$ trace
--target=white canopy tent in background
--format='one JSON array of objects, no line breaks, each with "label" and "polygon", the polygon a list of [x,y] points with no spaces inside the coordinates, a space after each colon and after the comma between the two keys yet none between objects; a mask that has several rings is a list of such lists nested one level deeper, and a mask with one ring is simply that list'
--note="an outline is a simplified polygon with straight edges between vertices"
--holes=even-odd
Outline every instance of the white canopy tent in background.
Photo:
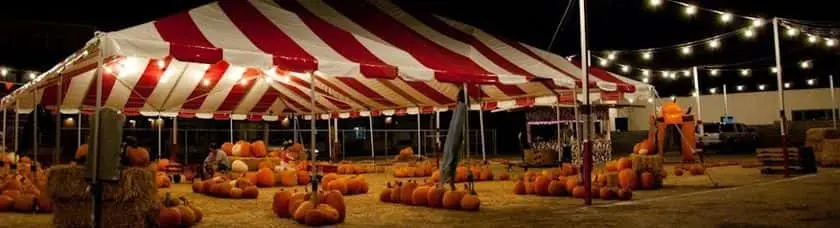
[{"label": "white canopy tent in background", "polygon": [[[580,68],[560,56],[520,43],[486,33],[476,28],[439,16],[406,11],[393,3],[384,0],[344,1],[300,0],[296,1],[239,0],[223,0],[122,30],[99,34],[84,47],[51,69],[2,99],[2,108],[15,108],[18,113],[29,113],[37,103],[65,114],[90,113],[97,108],[97,97],[101,95],[101,106],[119,110],[126,115],[227,120],[272,121],[286,115],[302,115],[306,120],[367,117],[383,115],[428,114],[446,110],[454,104],[460,86],[468,85],[474,110],[487,110],[538,105],[553,105],[583,98]],[[593,82],[588,84],[592,99],[629,102],[650,97],[646,84],[617,75],[593,69],[591,76]],[[97,92],[97,78],[101,79],[102,93]]]}]

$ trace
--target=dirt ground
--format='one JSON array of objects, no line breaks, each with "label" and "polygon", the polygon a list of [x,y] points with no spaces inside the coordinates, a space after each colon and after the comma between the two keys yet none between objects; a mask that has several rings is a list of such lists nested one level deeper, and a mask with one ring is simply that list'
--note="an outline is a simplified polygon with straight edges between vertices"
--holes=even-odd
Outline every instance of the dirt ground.
[{"label": "dirt ground", "polygon": [[[482,201],[481,210],[477,212],[453,211],[382,203],[378,201],[378,195],[385,187],[385,182],[395,180],[389,174],[366,174],[366,179],[370,182],[371,190],[369,194],[344,197],[348,206],[346,222],[337,227],[562,227],[840,227],[840,198],[830,193],[840,191],[840,169],[821,169],[818,174],[789,178],[761,175],[757,169],[748,169],[737,166],[710,168],[709,175],[720,185],[714,189],[708,176],[673,176],[671,167],[667,167],[669,174],[663,189],[633,192],[633,201],[610,201],[594,200],[592,206],[584,206],[582,200],[562,197],[517,196],[512,193],[513,181],[480,182],[475,185]],[[276,218],[270,211],[272,196],[280,188],[263,188],[258,199],[220,199],[192,193],[189,184],[179,184],[163,191],[187,197],[205,213],[205,219],[196,227],[298,227],[292,220]],[[0,213],[0,227],[51,227],[51,215],[35,215],[11,213]],[[493,166],[497,174],[506,168],[500,166]],[[720,157],[712,160],[727,160],[732,158]],[[516,169],[512,175],[517,176],[522,172]],[[302,186],[291,189],[302,191]]]}]

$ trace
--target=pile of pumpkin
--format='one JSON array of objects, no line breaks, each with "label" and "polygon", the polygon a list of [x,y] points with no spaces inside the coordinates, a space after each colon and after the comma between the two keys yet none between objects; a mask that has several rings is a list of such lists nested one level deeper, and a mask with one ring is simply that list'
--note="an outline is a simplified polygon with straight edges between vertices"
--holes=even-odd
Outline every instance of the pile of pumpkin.
[{"label": "pile of pumpkin", "polygon": [[[491,169],[486,166],[482,166],[474,165],[469,168],[463,165],[456,168],[455,182],[467,182],[468,180],[469,170],[473,173],[474,181],[492,181],[496,179]],[[432,173],[431,178],[430,178],[432,182],[440,182],[440,172],[441,171],[437,170]],[[505,172],[506,173],[502,173],[498,176],[498,180],[509,180],[510,178],[509,174]]]},{"label": "pile of pumpkin", "polygon": [[229,179],[225,176],[220,175],[214,177],[211,179],[202,181],[200,180],[194,180],[192,187],[193,192],[221,198],[246,198],[253,199],[257,198],[259,194],[259,190],[255,184],[252,181],[245,177],[240,177],[234,180]]},{"label": "pile of pumpkin", "polygon": [[595,175],[593,183],[605,185],[614,186],[615,175],[617,176],[618,184],[621,188],[625,188],[635,190],[648,190],[657,189],[661,187],[663,179],[667,177],[667,172],[660,167],[655,169],[648,165],[641,165],[646,168],[633,168],[633,161],[629,158],[623,157],[614,161],[608,162],[605,167],[605,171],[594,175]]},{"label": "pile of pumpkin", "polygon": [[[303,155],[303,144],[295,143],[285,151],[275,151],[269,152],[267,146],[263,140],[257,140],[252,143],[242,140],[240,140],[235,143],[226,142],[220,147],[228,156],[241,157],[255,157],[259,158],[264,157],[275,157],[279,158],[284,157],[284,152],[288,153],[297,159],[301,159],[300,155]],[[301,158],[305,160],[305,157]]]},{"label": "pile of pumpkin", "polygon": [[363,174],[368,172],[368,171],[363,165],[346,163],[344,164],[339,164],[337,168],[337,173],[340,174]]},{"label": "pile of pumpkin", "polygon": [[186,198],[182,197],[177,199],[171,198],[171,194],[167,192],[161,201],[157,219],[157,225],[161,228],[173,228],[190,227],[200,222],[203,218],[203,214],[199,209],[192,205],[190,203]]},{"label": "pile of pumpkin", "polygon": [[54,209],[54,205],[51,199],[44,193],[46,184],[46,175],[40,167],[36,169],[34,176],[31,171],[31,160],[25,157],[18,162],[18,167],[17,172],[13,172],[8,165],[0,166],[0,190],[2,190],[2,194],[0,194],[0,212],[13,211],[25,213],[35,212],[42,213],[52,213]]},{"label": "pile of pumpkin", "polygon": [[[518,180],[514,186],[513,194],[522,195],[555,196],[571,196],[575,198],[584,198],[586,195],[586,190],[580,175],[578,175],[577,168],[569,164],[563,164],[562,168],[557,169],[545,170],[542,173],[528,172]],[[604,200],[628,200],[632,199],[632,189],[625,187],[606,184],[606,178],[595,175],[591,189],[591,195],[595,198],[600,198]]]},{"label": "pile of pumpkin", "polygon": [[335,190],[321,191],[313,193],[305,192],[297,192],[293,193],[282,189],[274,195],[272,206],[272,210],[276,216],[283,218],[291,218],[299,223],[311,226],[318,226],[331,225],[344,222],[346,214],[346,208],[343,196],[339,191]]},{"label": "pile of pumpkin", "polygon": [[337,191],[344,195],[351,195],[364,194],[368,193],[369,189],[369,185],[363,176],[357,175],[350,177],[340,177],[334,173],[330,173],[325,175],[321,179],[321,186],[323,190],[330,191]]},{"label": "pile of pumpkin", "polygon": [[[674,166],[674,174],[677,176],[681,176],[686,172],[694,176],[700,175],[704,175],[706,170],[705,166],[700,164],[694,164],[692,165],[686,164],[678,166]],[[712,167],[716,167],[721,166],[719,165],[717,166],[709,166]],[[725,163],[728,164],[730,163]]]},{"label": "pile of pumpkin", "polygon": [[392,183],[387,183],[387,188],[380,193],[379,198],[381,202],[410,205],[415,206],[424,206],[434,208],[440,208],[456,210],[477,211],[480,206],[480,200],[473,189],[468,188],[465,183],[465,189],[459,189],[447,190],[443,188],[438,188],[434,182],[427,182],[421,185],[411,179],[405,183],[398,181]]},{"label": "pile of pumpkin", "polygon": [[241,160],[237,160],[232,163],[232,172],[228,175],[232,180],[243,176],[249,180],[258,187],[263,187],[286,186],[288,187],[308,184],[310,179],[310,172],[306,171],[305,167],[299,167],[302,169],[280,166],[276,166],[270,159],[265,159],[260,161],[258,170],[256,172],[252,171],[248,171],[248,167]]},{"label": "pile of pumpkin", "polygon": [[437,172],[437,168],[430,162],[426,162],[418,166],[419,165],[411,164],[396,165],[393,169],[394,177],[398,178],[417,177],[429,177],[433,175],[433,173]]}]

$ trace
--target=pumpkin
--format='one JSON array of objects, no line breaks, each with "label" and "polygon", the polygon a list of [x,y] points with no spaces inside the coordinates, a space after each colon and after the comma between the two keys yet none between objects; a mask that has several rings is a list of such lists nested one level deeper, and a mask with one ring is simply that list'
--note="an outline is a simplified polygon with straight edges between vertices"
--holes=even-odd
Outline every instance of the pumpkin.
[{"label": "pumpkin", "polygon": [[478,175],[479,175],[479,179],[483,181],[490,181],[494,179],[494,178],[493,174],[491,170],[487,168],[483,168],[485,169],[481,169],[481,170]]},{"label": "pumpkin", "polygon": [[0,195],[0,212],[5,212],[13,209],[15,202],[14,198],[13,198],[10,196],[4,195]]},{"label": "pumpkin", "polygon": [[310,172],[308,171],[300,170],[302,171],[297,171],[297,179],[298,177],[297,184],[300,185],[308,185],[310,181]]},{"label": "pumpkin", "polygon": [[81,144],[77,149],[74,157],[76,161],[77,160],[85,159],[88,153],[88,144]]},{"label": "pumpkin", "polygon": [[565,185],[565,183],[561,183],[560,181],[556,180],[552,180],[549,184],[547,189],[548,193],[548,195],[555,196],[560,196],[566,194]]},{"label": "pumpkin", "polygon": [[13,207],[15,211],[20,212],[32,212],[34,208],[36,196],[31,194],[23,194],[14,198],[14,203]]},{"label": "pumpkin", "polygon": [[7,181],[4,187],[4,190],[20,190],[21,188],[21,183],[18,177],[20,176],[15,176],[10,179],[12,180]]},{"label": "pumpkin", "polygon": [[306,199],[305,200],[307,194],[302,192],[298,192],[293,194],[289,201],[288,208],[289,214],[292,218],[298,208]]},{"label": "pumpkin", "polygon": [[223,182],[225,183],[218,184],[216,185],[217,191],[216,193],[218,197],[231,197],[231,192],[234,187],[233,186],[233,185],[228,182]]},{"label": "pumpkin", "polygon": [[655,178],[653,174],[649,172],[646,171],[641,174],[640,183],[641,181],[641,189],[654,189],[655,187]]},{"label": "pumpkin", "polygon": [[628,188],[621,188],[617,193],[617,199],[622,200],[631,200],[632,198],[632,190]]},{"label": "pumpkin", "polygon": [[586,194],[586,191],[584,186],[577,186],[573,189],[572,194],[572,196],[575,198],[585,198]]},{"label": "pumpkin", "polygon": [[415,167],[417,168],[413,168],[414,175],[412,176],[417,177],[421,177],[425,176],[425,172],[424,168],[420,167]]},{"label": "pumpkin", "polygon": [[[257,173],[257,181],[256,185],[260,187],[272,187],[275,185],[275,181],[274,172],[269,168],[261,168]],[[297,179],[296,175],[293,179]]]},{"label": "pumpkin", "polygon": [[577,175],[578,171],[578,167],[569,163],[563,163],[561,168],[563,173],[564,173],[568,176]]},{"label": "pumpkin", "polygon": [[196,216],[195,214],[190,208],[183,205],[180,205],[175,207],[175,208],[179,213],[181,216],[181,222],[183,226],[188,227],[193,226],[196,222]]},{"label": "pumpkin", "polygon": [[167,176],[165,174],[163,175],[157,175],[155,179],[155,182],[158,188],[166,188],[170,187],[171,183],[171,179]]},{"label": "pumpkin", "polygon": [[418,186],[418,185],[415,181],[411,180],[409,180],[409,181],[401,186],[400,193],[400,202],[404,204],[411,205],[413,204],[412,197],[412,195],[414,191]]},{"label": "pumpkin", "polygon": [[701,165],[694,165],[696,166],[692,166],[689,171],[690,171],[691,175],[701,175],[705,174],[705,167],[704,167]]},{"label": "pumpkin", "polygon": [[[134,167],[142,167],[147,166],[150,162],[149,154],[146,148],[140,147],[128,147],[126,151],[129,164]],[[164,168],[166,167],[165,165]]]},{"label": "pumpkin", "polygon": [[314,204],[310,201],[305,201],[300,204],[292,215],[293,219],[299,223],[305,223],[306,216],[309,211],[313,209],[314,209]]},{"label": "pumpkin", "polygon": [[609,161],[606,165],[605,167],[606,171],[611,172],[617,172],[618,170],[618,166],[616,161]]},{"label": "pumpkin", "polygon": [[325,188],[328,187],[329,182],[330,182],[339,178],[338,174],[330,173],[323,176],[320,183],[324,189]]},{"label": "pumpkin", "polygon": [[[241,188],[243,189],[255,185],[249,178],[245,177],[241,177],[236,180],[235,188],[236,187]],[[256,178],[256,175],[253,176]]]},{"label": "pumpkin", "polygon": [[602,200],[612,200],[616,198],[617,197],[617,193],[613,190],[612,189],[607,187],[604,187],[600,189],[599,195]]},{"label": "pumpkin", "polygon": [[291,216],[289,209],[289,204],[292,197],[292,193],[283,189],[279,189],[281,190],[274,194],[272,205],[272,210],[276,216],[282,217],[286,218]]},{"label": "pumpkin", "polygon": [[338,211],[334,208],[328,204],[321,203],[316,206],[315,210],[319,211],[325,215],[325,220],[326,224],[334,224],[339,222],[340,216]]},{"label": "pumpkin", "polygon": [[234,187],[232,188],[231,188],[229,196],[231,198],[241,198],[243,194],[243,190],[242,188]]},{"label": "pumpkin", "polygon": [[442,201],[446,190],[442,188],[433,187],[429,187],[431,188],[427,191],[426,201],[428,206],[434,208],[440,208],[443,206]]},{"label": "pumpkin", "polygon": [[519,195],[523,195],[527,194],[526,189],[526,185],[523,180],[520,180],[516,182],[514,186],[514,194]]},{"label": "pumpkin", "polygon": [[280,185],[289,187],[298,185],[298,177],[297,172],[290,170],[284,170],[286,171],[281,171],[279,174]]},{"label": "pumpkin", "polygon": [[243,140],[239,140],[233,147],[232,150],[232,154],[233,156],[242,157],[250,157],[252,156],[251,151],[251,144]]},{"label": "pumpkin", "polygon": [[628,158],[623,158],[625,157],[618,159],[617,166],[618,170],[632,169],[632,160]]},{"label": "pumpkin", "polygon": [[412,201],[412,205],[422,206],[426,206],[428,203],[428,192],[430,188],[431,187],[425,186],[420,186],[422,187],[417,187],[412,194],[411,201]]},{"label": "pumpkin", "polygon": [[551,182],[551,178],[547,176],[542,175],[537,177],[534,183],[534,192],[538,195],[545,196],[550,195],[548,190],[550,182]]},{"label": "pumpkin", "polygon": [[257,166],[261,169],[262,168],[266,168],[273,169],[277,166],[269,159],[264,159],[259,162],[259,166]]},{"label": "pumpkin", "polygon": [[222,150],[226,155],[231,156],[232,156],[233,147],[234,145],[230,142],[225,142],[221,147]]},{"label": "pumpkin", "polygon": [[431,179],[431,181],[435,182],[439,182],[440,180],[440,171],[437,171],[437,170],[433,172],[430,179]]},{"label": "pumpkin", "polygon": [[251,154],[255,157],[261,158],[266,156],[268,152],[267,148],[265,144],[262,140],[258,140],[251,144]]},{"label": "pumpkin", "polygon": [[182,223],[182,219],[179,211],[173,207],[162,207],[159,212],[158,216],[157,223],[159,227],[181,227]]},{"label": "pumpkin", "polygon": [[391,202],[390,199],[391,191],[393,187],[392,186],[390,182],[389,182],[387,183],[386,184],[387,188],[382,191],[379,196],[380,201],[383,202]]},{"label": "pumpkin", "polygon": [[570,177],[572,178],[567,178],[566,183],[566,191],[569,193],[573,193],[574,189],[574,188],[579,186],[579,179],[576,177]]},{"label": "pumpkin", "polygon": [[501,180],[505,181],[510,179],[510,177],[509,173],[506,172],[499,175],[499,180]]},{"label": "pumpkin", "polygon": [[536,194],[535,187],[533,182],[527,181],[525,184],[526,193],[527,195],[531,195]]},{"label": "pumpkin", "polygon": [[325,193],[321,199],[322,203],[329,205],[337,211],[339,217],[337,222],[342,222],[345,220],[346,212],[346,207],[343,196],[340,192],[333,190],[334,191],[329,191]]},{"label": "pumpkin", "polygon": [[257,172],[246,172],[244,177],[249,181],[252,185],[258,182],[258,177]]},{"label": "pumpkin", "polygon": [[195,180],[192,185],[192,189],[194,193],[202,193],[204,192],[203,188],[204,186],[202,181],[200,180]]},{"label": "pumpkin", "polygon": [[390,190],[390,202],[393,203],[400,203],[402,183],[400,182],[396,182],[396,186]]},{"label": "pumpkin", "polygon": [[409,146],[409,147],[404,148],[399,151],[399,156],[404,157],[409,157],[413,156],[414,153],[412,147]]},{"label": "pumpkin", "polygon": [[648,153],[650,149],[650,144],[649,140],[646,139],[641,142],[637,143],[634,147],[633,152],[637,154],[645,155],[648,154]]},{"label": "pumpkin", "polygon": [[369,185],[368,182],[362,177],[361,176],[357,177],[361,180],[361,185],[358,194],[364,194],[368,193],[369,189]]},{"label": "pumpkin", "polygon": [[335,190],[341,192],[342,195],[346,195],[348,192],[348,188],[347,181],[344,179],[336,179],[338,180],[331,181],[329,182],[327,190]]},{"label": "pumpkin", "polygon": [[462,197],[460,204],[460,208],[463,210],[471,211],[475,211],[479,210],[480,204],[480,200],[476,194],[472,193],[473,194],[467,194]]},{"label": "pumpkin", "polygon": [[170,161],[167,159],[160,159],[157,163],[157,171],[166,171],[166,170],[170,164]]},{"label": "pumpkin", "polygon": [[623,188],[637,189],[638,187],[638,178],[637,180],[636,172],[631,169],[626,169],[619,172],[619,185]]},{"label": "pumpkin", "polygon": [[462,198],[466,195],[466,192],[459,190],[454,190],[452,191],[446,191],[443,196],[442,204],[443,208],[450,209],[459,209],[460,207],[461,202]]},{"label": "pumpkin", "polygon": [[246,163],[240,160],[236,160],[231,163],[231,170],[236,173],[244,173],[248,172],[248,168],[249,169]]},{"label": "pumpkin", "polygon": [[675,175],[678,176],[682,176],[684,174],[682,169],[676,169],[674,172]]},{"label": "pumpkin", "polygon": [[183,205],[187,207],[192,210],[192,211],[195,216],[195,223],[202,221],[203,217],[203,213],[197,208],[194,206],[190,204],[189,200],[183,197],[181,197],[182,202],[183,200]]},{"label": "pumpkin", "polygon": [[350,195],[357,194],[361,193],[361,190],[362,184],[364,180],[360,176],[356,176],[351,178],[346,182],[347,186],[347,194]]},{"label": "pumpkin", "polygon": [[593,198],[598,198],[600,194],[600,189],[601,187],[593,185],[592,185],[590,189],[591,190],[590,193]]},{"label": "pumpkin", "polygon": [[244,189],[243,194],[242,193],[243,198],[250,198],[254,199],[258,197],[259,193],[259,189],[255,186],[251,186]]},{"label": "pumpkin", "polygon": [[467,181],[468,175],[468,170],[466,167],[460,166],[456,168],[456,174],[455,181],[458,182],[463,182]]}]

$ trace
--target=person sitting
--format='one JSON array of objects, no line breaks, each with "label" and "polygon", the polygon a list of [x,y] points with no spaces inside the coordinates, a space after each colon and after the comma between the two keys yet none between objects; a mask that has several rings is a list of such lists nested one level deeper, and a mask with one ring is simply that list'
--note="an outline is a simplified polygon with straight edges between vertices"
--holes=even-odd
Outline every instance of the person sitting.
[{"label": "person sitting", "polygon": [[202,173],[204,178],[212,177],[213,173],[220,171],[228,170],[230,166],[230,161],[226,154],[220,148],[217,143],[210,143],[209,148],[209,152],[203,163]]}]

